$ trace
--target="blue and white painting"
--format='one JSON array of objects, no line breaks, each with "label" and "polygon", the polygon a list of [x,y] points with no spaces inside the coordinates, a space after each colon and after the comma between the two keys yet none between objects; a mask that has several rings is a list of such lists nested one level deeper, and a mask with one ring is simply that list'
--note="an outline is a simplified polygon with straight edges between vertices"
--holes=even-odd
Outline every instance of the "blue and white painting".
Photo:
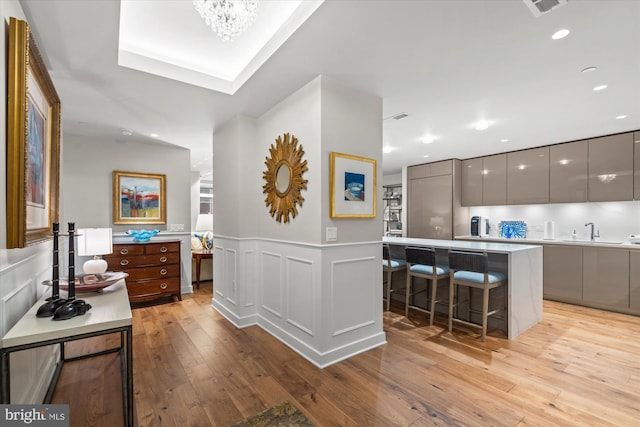
[{"label": "blue and white painting", "polygon": [[349,172],[344,173],[345,182],[344,189],[345,187],[344,198],[345,201],[356,201],[365,202],[365,176],[364,174]]}]

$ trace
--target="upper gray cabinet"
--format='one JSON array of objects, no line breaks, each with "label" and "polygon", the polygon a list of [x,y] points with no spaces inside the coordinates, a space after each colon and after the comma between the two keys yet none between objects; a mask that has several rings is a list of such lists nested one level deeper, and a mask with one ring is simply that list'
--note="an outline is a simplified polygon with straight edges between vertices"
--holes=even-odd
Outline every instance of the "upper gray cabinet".
[{"label": "upper gray cabinet", "polygon": [[549,178],[550,186],[549,201],[552,203],[575,202],[587,202],[588,164],[588,140],[585,140],[550,146]]},{"label": "upper gray cabinet", "polygon": [[588,172],[589,170],[588,201],[617,201],[632,200],[634,195],[634,132],[595,138],[589,140]]},{"label": "upper gray cabinet", "polygon": [[635,132],[634,137],[634,200],[640,200],[640,130],[639,132]]},{"label": "upper gray cabinet", "polygon": [[537,148],[515,152],[507,153],[507,204],[528,204],[549,203],[549,146]]},{"label": "upper gray cabinet", "polygon": [[462,161],[462,206],[483,206],[483,158],[475,158]]},{"label": "upper gray cabinet", "polygon": [[483,158],[483,205],[505,205],[507,202],[507,154],[491,155]]},{"label": "upper gray cabinet", "polygon": [[507,201],[507,169],[506,154],[500,154],[486,157],[465,160],[462,163],[462,206],[468,206],[506,205]]}]

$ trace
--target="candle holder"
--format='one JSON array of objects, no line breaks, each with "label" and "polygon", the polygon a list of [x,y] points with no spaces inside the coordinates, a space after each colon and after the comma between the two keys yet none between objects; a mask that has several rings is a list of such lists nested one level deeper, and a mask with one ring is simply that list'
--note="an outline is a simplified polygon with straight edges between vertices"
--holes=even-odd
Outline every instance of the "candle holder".
[{"label": "candle holder", "polygon": [[52,293],[51,297],[47,298],[45,303],[40,306],[37,311],[36,317],[49,317],[53,316],[56,310],[67,302],[67,300],[60,298],[59,293],[59,223],[53,223],[53,252]]}]

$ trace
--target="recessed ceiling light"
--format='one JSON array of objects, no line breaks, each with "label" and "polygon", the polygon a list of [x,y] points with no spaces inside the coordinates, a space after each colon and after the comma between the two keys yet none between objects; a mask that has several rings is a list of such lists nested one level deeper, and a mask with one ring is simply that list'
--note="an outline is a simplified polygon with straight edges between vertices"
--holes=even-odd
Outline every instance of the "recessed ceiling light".
[{"label": "recessed ceiling light", "polygon": [[150,136],[154,138],[158,138],[159,136],[159,134],[155,133],[151,133]]},{"label": "recessed ceiling light", "polygon": [[592,89],[595,91],[600,91],[605,89],[609,86],[605,85],[599,85],[595,87]]},{"label": "recessed ceiling light", "polygon": [[510,141],[507,139],[502,139],[499,141],[504,143]]},{"label": "recessed ceiling light", "polygon": [[552,35],[552,39],[554,40],[558,40],[563,38],[567,36],[570,32],[568,29],[562,29],[557,31]]},{"label": "recessed ceiling light", "polygon": [[489,123],[486,121],[483,120],[476,122],[475,127],[476,130],[485,130],[489,127]]},{"label": "recessed ceiling light", "polygon": [[597,70],[597,67],[594,67],[593,66],[585,68],[580,72],[584,73],[591,72]]},{"label": "recessed ceiling light", "polygon": [[430,135],[425,135],[425,136],[419,139],[422,143],[429,144],[434,142],[437,138],[436,136]]},{"label": "recessed ceiling light", "polygon": [[122,135],[126,136],[130,136],[134,133],[131,130],[127,129],[121,129],[120,131]]},{"label": "recessed ceiling light", "polygon": [[429,155],[425,155],[422,157],[427,158],[429,157]]},{"label": "recessed ceiling light", "polygon": [[618,120],[627,118],[627,115],[620,115],[615,117],[617,118],[615,119],[619,119]]}]

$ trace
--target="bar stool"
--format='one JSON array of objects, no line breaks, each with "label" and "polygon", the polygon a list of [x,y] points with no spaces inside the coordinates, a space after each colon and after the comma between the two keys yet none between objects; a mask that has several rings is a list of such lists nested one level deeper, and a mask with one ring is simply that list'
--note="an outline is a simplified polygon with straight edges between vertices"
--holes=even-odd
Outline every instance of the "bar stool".
[{"label": "bar stool", "polygon": [[[506,275],[500,272],[489,271],[488,258],[487,253],[456,251],[450,249],[449,254],[450,280],[449,299],[449,330],[451,333],[453,321],[459,322],[468,326],[481,327],[482,331],[482,335],[481,339],[484,343],[486,337],[487,323],[488,316],[496,314],[499,310],[488,311],[489,295],[490,290],[500,286],[506,283]],[[456,297],[457,291],[457,286],[466,286],[472,288],[483,289],[482,325],[475,324],[461,319],[454,318],[454,305],[457,311],[458,302]]]},{"label": "bar stool", "polygon": [[[431,284],[430,310],[426,310],[416,306],[411,306],[411,308],[430,314],[430,325],[433,325],[435,310],[435,306],[438,301],[436,300],[438,279],[449,275],[449,267],[445,265],[437,265],[436,260],[436,253],[434,248],[410,247],[405,248],[405,254],[407,265],[407,280],[406,291],[405,316],[408,317],[408,313],[410,306],[410,298],[415,295],[423,292],[427,292],[429,288],[429,280]],[[423,290],[416,292],[412,292],[412,277],[417,277],[427,279],[427,287]]]},{"label": "bar stool", "polygon": [[403,290],[405,288],[392,289],[392,273],[397,271],[406,270],[406,260],[395,258],[391,258],[389,245],[383,243],[383,270],[384,274],[383,279],[383,286],[385,283],[384,277],[386,277],[386,285],[385,289],[386,301],[386,311],[390,310],[391,293],[397,291]]}]

